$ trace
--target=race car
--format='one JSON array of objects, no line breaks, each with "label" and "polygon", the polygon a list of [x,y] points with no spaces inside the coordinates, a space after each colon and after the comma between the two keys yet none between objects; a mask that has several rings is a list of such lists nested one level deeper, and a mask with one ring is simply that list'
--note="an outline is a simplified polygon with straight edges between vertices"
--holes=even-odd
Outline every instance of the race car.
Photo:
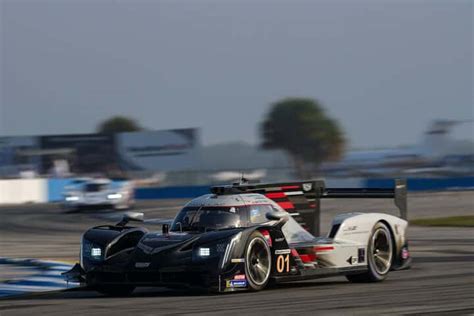
[{"label": "race car", "polygon": [[91,209],[128,209],[132,207],[134,202],[133,195],[133,188],[130,182],[126,181],[113,181],[103,178],[79,178],[74,180],[73,180],[71,184],[65,188],[63,203],[63,207],[68,210]]},{"label": "race car", "polygon": [[352,282],[376,282],[384,280],[391,270],[407,268],[411,261],[406,237],[407,221],[398,217],[381,213],[348,213],[335,216],[327,236],[317,238],[313,233],[319,230],[320,201],[324,198],[393,198],[402,215],[406,217],[406,183],[398,180],[394,189],[341,189],[325,188],[323,181],[259,184],[237,184],[211,188],[211,193],[192,200],[170,221],[157,221],[163,225],[160,232],[150,232],[144,227],[129,226],[129,221],[143,221],[143,213],[129,212],[119,224],[97,226],[84,233],[81,244],[80,262],[64,275],[67,280],[80,283],[91,289],[110,295],[129,295],[137,286],[199,287],[218,292],[224,292],[245,290],[259,291],[276,282],[285,282],[342,275]]}]

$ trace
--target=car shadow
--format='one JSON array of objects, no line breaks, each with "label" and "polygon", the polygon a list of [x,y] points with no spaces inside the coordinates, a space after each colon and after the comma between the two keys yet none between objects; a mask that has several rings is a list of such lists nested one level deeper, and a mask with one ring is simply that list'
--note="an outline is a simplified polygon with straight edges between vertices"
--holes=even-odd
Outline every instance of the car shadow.
[{"label": "car shadow", "polygon": [[161,297],[206,297],[232,295],[241,295],[250,293],[253,295],[261,293],[300,288],[322,287],[338,285],[342,286],[348,282],[344,280],[334,280],[328,281],[312,280],[301,281],[278,284],[270,286],[261,292],[240,291],[220,293],[210,292],[205,289],[174,289],[158,287],[147,287],[139,288],[129,295],[123,296],[109,296],[101,294],[95,291],[82,288],[77,288],[54,292],[44,293],[38,293],[28,294],[11,297],[6,297],[0,298],[0,301],[16,301],[28,299],[41,300],[74,299],[80,300],[83,299],[115,299],[132,298]]},{"label": "car shadow", "polygon": [[78,209],[61,209],[63,210],[62,213],[67,214],[82,214],[109,213],[116,213],[121,211],[123,210],[118,210],[111,208],[82,208]]}]

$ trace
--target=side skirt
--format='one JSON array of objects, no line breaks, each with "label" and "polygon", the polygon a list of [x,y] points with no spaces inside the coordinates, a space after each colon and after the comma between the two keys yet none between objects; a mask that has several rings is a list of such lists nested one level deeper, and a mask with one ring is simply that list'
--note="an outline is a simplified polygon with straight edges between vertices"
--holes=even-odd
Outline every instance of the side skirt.
[{"label": "side skirt", "polygon": [[273,279],[276,283],[290,282],[295,281],[314,279],[345,275],[363,273],[368,271],[368,267],[366,266],[349,267],[341,268],[319,268],[312,270],[304,270],[299,272],[301,273],[297,275],[279,276],[274,276]]}]

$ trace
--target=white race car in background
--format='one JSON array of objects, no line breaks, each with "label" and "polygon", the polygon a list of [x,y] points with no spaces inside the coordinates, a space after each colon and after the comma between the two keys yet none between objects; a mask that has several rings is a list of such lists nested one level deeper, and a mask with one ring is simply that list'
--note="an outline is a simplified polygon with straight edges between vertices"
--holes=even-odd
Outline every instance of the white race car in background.
[{"label": "white race car in background", "polygon": [[72,185],[66,187],[64,194],[63,207],[70,210],[71,210],[100,208],[109,209],[128,209],[132,207],[134,203],[133,185],[128,181],[113,181],[103,178],[98,179],[86,178],[80,178],[73,181]]}]

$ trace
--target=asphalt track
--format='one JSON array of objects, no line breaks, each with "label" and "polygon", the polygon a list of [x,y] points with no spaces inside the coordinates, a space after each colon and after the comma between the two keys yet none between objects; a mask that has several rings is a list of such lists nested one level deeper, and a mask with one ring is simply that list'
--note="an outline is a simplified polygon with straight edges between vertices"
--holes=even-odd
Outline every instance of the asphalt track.
[{"label": "asphalt track", "polygon": [[[146,288],[137,290],[130,298],[109,298],[93,292],[77,290],[20,297],[0,300],[0,315],[140,315],[175,315],[179,314],[206,315],[228,314],[297,315],[305,314],[320,315],[424,315],[474,315],[474,230],[467,228],[430,228],[412,227],[410,231],[410,249],[414,260],[412,270],[392,272],[385,282],[373,284],[351,284],[342,277],[284,284],[261,292],[212,295],[200,292],[176,291],[159,288]],[[60,260],[74,260],[78,252],[78,244],[81,232],[91,225],[118,220],[120,215],[113,212],[66,213],[55,205],[36,205],[38,206],[0,207],[0,251],[2,256],[46,258]],[[409,200],[411,218],[472,214],[474,209],[474,192],[412,195]],[[386,202],[340,201],[326,201],[322,221],[322,227],[328,227],[329,219],[336,213],[346,210],[360,209],[393,211],[391,204]],[[144,209],[147,217],[169,217],[175,213],[183,201],[148,202],[138,206]]]}]

